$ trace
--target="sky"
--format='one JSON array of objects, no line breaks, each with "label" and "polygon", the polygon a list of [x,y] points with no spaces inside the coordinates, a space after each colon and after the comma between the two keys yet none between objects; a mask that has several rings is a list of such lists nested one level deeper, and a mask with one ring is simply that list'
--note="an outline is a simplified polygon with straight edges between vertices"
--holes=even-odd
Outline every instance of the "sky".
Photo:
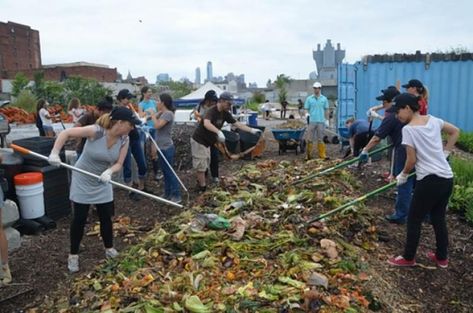
[{"label": "sky", "polygon": [[118,70],[125,78],[129,70],[133,77],[144,76],[153,84],[158,73],[168,73],[175,81],[185,77],[194,82],[196,68],[200,66],[202,79],[206,78],[206,62],[212,61],[214,76],[224,76],[228,73],[245,74],[245,82],[256,82],[261,88],[269,79],[274,80],[278,74],[284,74],[294,79],[308,79],[309,73],[317,69],[312,57],[312,50],[316,50],[319,43],[323,46],[329,38],[334,46],[339,42],[346,53],[345,62],[354,63],[366,55],[390,53],[415,53],[416,49],[423,52],[448,51],[455,47],[473,51],[473,1],[407,0],[390,1],[374,0],[267,0],[214,1],[208,0],[139,1],[107,0],[0,0],[0,22],[10,21],[27,25],[40,32],[42,64],[66,63],[82,61],[107,65]]}]

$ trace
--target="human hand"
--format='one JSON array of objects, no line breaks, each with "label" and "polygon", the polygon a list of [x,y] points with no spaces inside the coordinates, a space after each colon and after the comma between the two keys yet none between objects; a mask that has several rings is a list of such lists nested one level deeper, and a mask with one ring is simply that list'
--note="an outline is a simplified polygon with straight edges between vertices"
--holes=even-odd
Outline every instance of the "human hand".
[{"label": "human hand", "polygon": [[52,151],[49,156],[48,159],[49,164],[54,166],[59,167],[61,163],[61,160],[57,152],[56,151]]},{"label": "human hand", "polygon": [[325,127],[329,127],[330,125],[329,124],[329,120],[325,120],[324,125],[325,123]]},{"label": "human hand", "polygon": [[364,149],[363,149],[359,156],[359,161],[363,163],[364,163],[368,162],[369,156],[368,151],[367,151]]},{"label": "human hand", "polygon": [[103,183],[109,183],[111,181],[112,173],[113,173],[111,169],[109,168],[106,170],[100,175],[99,180]]},{"label": "human hand", "polygon": [[218,138],[218,141],[222,143],[225,143],[225,139],[226,140],[224,135],[222,131],[220,129],[217,134]]},{"label": "human hand", "polygon": [[368,117],[372,119],[381,119],[381,117],[377,112],[373,110],[370,110],[368,111],[369,113]]},{"label": "human hand", "polygon": [[396,181],[397,181],[396,185],[398,186],[402,185],[406,183],[408,178],[408,174],[406,174],[403,172],[400,173],[400,174],[396,176]]},{"label": "human hand", "polygon": [[251,128],[251,131],[250,132],[255,135],[261,134],[263,132],[259,129],[255,128]]}]

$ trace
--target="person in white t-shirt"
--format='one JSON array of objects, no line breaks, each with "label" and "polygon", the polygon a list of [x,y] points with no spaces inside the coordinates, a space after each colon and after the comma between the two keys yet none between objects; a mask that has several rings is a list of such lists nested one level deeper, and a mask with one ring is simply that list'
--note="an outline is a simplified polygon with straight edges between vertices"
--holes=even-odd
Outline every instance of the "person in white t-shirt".
[{"label": "person in white t-shirt", "polygon": [[[459,135],[459,129],[451,124],[431,115],[420,115],[418,97],[407,93],[403,93],[394,99],[394,105],[397,118],[402,122],[407,124],[402,130],[402,144],[406,146],[406,162],[403,170],[396,178],[398,186],[406,183],[410,172],[415,167],[417,181],[410,207],[407,222],[407,237],[403,255],[388,259],[388,263],[395,266],[416,266],[415,257],[420,237],[422,220],[430,213],[431,220],[436,238],[436,252],[427,252],[427,257],[442,268],[446,268],[448,264],[447,248],[448,244],[448,234],[446,222],[446,210],[453,187],[453,173],[447,159]],[[446,133],[448,137],[446,145],[443,145],[441,132]]]},{"label": "person in white t-shirt", "polygon": [[43,99],[40,99],[37,103],[37,115],[40,119],[42,124],[42,128],[44,131],[45,136],[50,137],[55,137],[55,133],[52,124],[52,118],[49,113],[47,109],[49,103]]}]

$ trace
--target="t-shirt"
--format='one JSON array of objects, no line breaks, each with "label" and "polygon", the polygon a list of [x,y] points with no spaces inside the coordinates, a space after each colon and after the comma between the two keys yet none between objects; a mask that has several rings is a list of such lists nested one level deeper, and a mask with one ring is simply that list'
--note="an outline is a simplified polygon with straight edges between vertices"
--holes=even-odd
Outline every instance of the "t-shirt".
[{"label": "t-shirt", "polygon": [[324,123],[325,121],[325,110],[329,109],[329,104],[327,99],[324,95],[319,95],[319,97],[314,96],[316,95],[312,95],[308,97],[307,98],[305,102],[304,107],[308,112],[310,117],[309,122],[312,123]]},{"label": "t-shirt", "polygon": [[[139,103],[139,106],[143,112],[145,112],[148,117],[150,116],[150,113],[146,111],[152,108],[155,113],[157,112],[156,107],[156,103],[154,100],[150,99],[146,101],[144,100]],[[152,119],[148,119],[146,123],[150,128],[154,128],[154,123]]]},{"label": "t-shirt", "polygon": [[231,113],[227,111],[218,111],[218,106],[214,106],[208,110],[204,118],[199,124],[197,128],[194,132],[192,138],[197,142],[207,147],[209,147],[217,142],[217,134],[209,130],[204,127],[204,120],[207,119],[216,127],[220,130],[225,122],[232,124],[236,123],[236,121],[233,117]]},{"label": "t-shirt", "polygon": [[382,120],[381,124],[377,130],[374,135],[382,139],[386,138],[388,136],[391,138],[392,142],[395,147],[401,147],[402,137],[402,129],[404,126],[404,124],[396,118],[395,114],[390,114]]},{"label": "t-shirt", "polygon": [[425,176],[433,174],[445,178],[453,178],[453,173],[449,164],[443,152],[443,144],[441,136],[441,131],[444,124],[443,120],[430,115],[426,125],[406,125],[402,131],[402,144],[414,148],[416,152],[416,162],[415,167],[417,180],[422,180]]},{"label": "t-shirt", "polygon": [[369,122],[368,122],[365,120],[355,120],[350,127],[349,126],[348,133],[349,137],[352,137],[361,133],[368,132],[369,128]]},{"label": "t-shirt", "polygon": [[72,116],[73,120],[72,119],[73,123],[77,123],[81,116],[83,116],[84,112],[84,110],[80,108],[72,108],[68,113]]},{"label": "t-shirt", "polygon": [[173,142],[171,134],[172,127],[174,120],[174,113],[171,111],[164,111],[160,116],[158,120],[164,120],[168,122],[162,127],[158,129],[156,129],[156,144],[157,142],[159,148],[163,150],[165,150],[169,148],[173,145]]},{"label": "t-shirt", "polygon": [[41,108],[39,112],[39,115],[41,119],[43,127],[44,126],[48,126],[52,127],[52,122],[50,118],[46,118],[46,117],[50,117],[49,113],[45,108]]}]

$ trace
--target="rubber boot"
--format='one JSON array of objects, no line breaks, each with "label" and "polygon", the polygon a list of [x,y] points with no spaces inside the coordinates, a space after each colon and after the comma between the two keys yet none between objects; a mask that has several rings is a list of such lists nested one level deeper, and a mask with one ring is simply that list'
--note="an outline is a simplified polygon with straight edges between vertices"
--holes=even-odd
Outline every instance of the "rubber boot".
[{"label": "rubber boot", "polygon": [[11,271],[10,273],[9,265],[7,264],[3,264],[2,267],[1,272],[2,270],[2,280],[0,280],[0,285],[5,285],[9,284],[12,280]]},{"label": "rubber boot", "polygon": [[323,143],[318,143],[318,152],[320,159],[325,160],[327,159],[326,152],[326,145]]},{"label": "rubber boot", "polygon": [[308,160],[312,159],[312,155],[313,143],[311,142],[307,142],[306,153],[306,160]]}]

